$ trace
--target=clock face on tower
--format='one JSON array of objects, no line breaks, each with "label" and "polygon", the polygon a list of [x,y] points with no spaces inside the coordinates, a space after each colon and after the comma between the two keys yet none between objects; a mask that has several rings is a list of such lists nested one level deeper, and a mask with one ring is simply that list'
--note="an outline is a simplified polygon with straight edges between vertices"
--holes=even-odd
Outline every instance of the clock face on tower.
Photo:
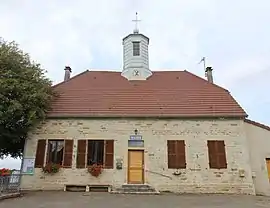
[{"label": "clock face on tower", "polygon": [[139,76],[139,71],[138,70],[134,70],[133,73],[134,76]]}]

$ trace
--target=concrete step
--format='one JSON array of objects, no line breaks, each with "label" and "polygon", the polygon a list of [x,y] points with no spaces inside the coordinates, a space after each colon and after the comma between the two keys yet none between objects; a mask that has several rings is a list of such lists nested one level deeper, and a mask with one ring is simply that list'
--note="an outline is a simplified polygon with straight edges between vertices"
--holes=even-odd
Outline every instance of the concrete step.
[{"label": "concrete step", "polygon": [[112,191],[111,193],[128,194],[159,194],[159,192],[154,189],[154,188],[147,184],[123,184],[121,188],[117,188],[117,189]]},{"label": "concrete step", "polygon": [[161,193],[159,192],[130,192],[116,191],[112,191],[109,193],[114,194],[127,194],[142,195],[158,195]]},{"label": "concrete step", "polygon": [[150,188],[152,187],[148,184],[126,184],[122,185],[122,188]]},{"label": "concrete step", "polygon": [[129,192],[136,191],[137,192],[138,191],[149,192],[153,191],[152,192],[156,190],[154,189],[125,189],[119,188],[121,189],[117,189],[115,190],[121,191],[125,191]]},{"label": "concrete step", "polygon": [[120,190],[127,191],[149,191],[147,192],[151,191],[155,191],[155,189],[153,188],[120,188]]}]

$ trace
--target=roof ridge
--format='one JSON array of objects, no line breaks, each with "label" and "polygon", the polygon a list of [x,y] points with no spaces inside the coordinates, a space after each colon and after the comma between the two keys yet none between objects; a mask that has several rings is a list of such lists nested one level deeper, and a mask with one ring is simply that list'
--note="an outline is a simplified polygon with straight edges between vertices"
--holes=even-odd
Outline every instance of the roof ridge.
[{"label": "roof ridge", "polygon": [[210,83],[210,82],[197,75],[186,70],[183,71],[195,77],[196,78],[201,80],[209,84],[221,89],[228,92],[230,95],[230,91],[214,83]]},{"label": "roof ridge", "polygon": [[229,91],[228,92],[231,97],[235,102],[236,104],[237,102],[237,104],[242,110],[245,114],[245,117],[248,117],[248,115],[246,111],[244,109],[234,97],[234,95],[233,97]]},{"label": "roof ridge", "polygon": [[156,70],[150,70],[153,72],[183,72],[187,70],[167,70],[163,69],[165,70],[158,70],[154,71]]},{"label": "roof ridge", "polygon": [[186,70],[184,70],[185,72],[191,75],[196,78],[201,80],[211,85],[227,92],[229,95],[234,101],[243,111],[245,113],[245,117],[247,117],[248,116],[244,109],[242,107],[237,101],[231,94],[229,90],[222,87],[214,83],[210,83],[210,82],[197,75],[190,72]]},{"label": "roof ridge", "polygon": [[[90,72],[107,72],[118,73],[122,73],[122,71],[114,71],[118,69],[98,69],[92,68],[91,70],[91,68],[87,70]],[[168,69],[170,70],[163,69],[161,70],[150,70],[155,73],[158,72],[173,72],[178,73],[176,72],[181,72],[181,73],[186,71],[185,69],[181,70],[177,69],[177,70]]]},{"label": "roof ridge", "polygon": [[68,80],[67,81],[63,81],[59,83],[52,86],[53,88],[58,86],[69,82],[69,81],[74,79],[90,71],[88,70],[85,71],[80,73],[72,77]]},{"label": "roof ridge", "polygon": [[88,69],[89,72],[104,72],[117,73],[122,73],[122,71],[112,71],[113,69],[112,70],[106,69],[107,70],[97,69]]},{"label": "roof ridge", "polygon": [[264,129],[270,131],[270,126],[268,126],[264,124],[258,122],[248,119],[244,119],[244,122],[251,124]]}]

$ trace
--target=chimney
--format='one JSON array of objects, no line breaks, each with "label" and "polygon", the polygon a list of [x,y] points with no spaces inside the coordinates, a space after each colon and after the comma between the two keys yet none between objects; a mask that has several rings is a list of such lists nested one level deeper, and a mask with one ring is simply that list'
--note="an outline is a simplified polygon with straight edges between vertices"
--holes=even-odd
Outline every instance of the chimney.
[{"label": "chimney", "polygon": [[72,71],[70,67],[68,66],[66,66],[64,70],[65,70],[64,81],[68,81],[70,78],[71,73]]},{"label": "chimney", "polygon": [[206,67],[205,71],[205,75],[207,78],[208,82],[213,83],[213,77],[212,73],[213,69],[212,67]]}]

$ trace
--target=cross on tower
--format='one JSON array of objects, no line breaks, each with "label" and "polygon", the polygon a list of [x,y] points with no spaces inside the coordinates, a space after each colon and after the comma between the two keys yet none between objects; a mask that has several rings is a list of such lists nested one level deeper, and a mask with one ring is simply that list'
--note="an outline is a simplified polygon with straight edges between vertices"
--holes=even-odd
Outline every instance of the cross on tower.
[{"label": "cross on tower", "polygon": [[136,19],[131,21],[135,22],[135,26],[134,33],[139,33],[138,24],[139,21],[142,21],[140,20],[138,20],[138,14],[136,11]]}]

